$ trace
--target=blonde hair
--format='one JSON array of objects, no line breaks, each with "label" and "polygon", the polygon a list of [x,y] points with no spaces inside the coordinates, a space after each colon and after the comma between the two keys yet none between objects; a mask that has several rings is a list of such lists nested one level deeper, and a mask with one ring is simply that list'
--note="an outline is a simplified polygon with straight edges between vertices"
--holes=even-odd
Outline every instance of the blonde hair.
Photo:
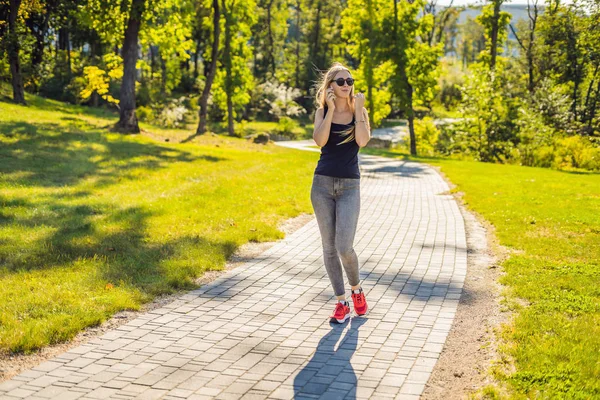
[{"label": "blonde hair", "polygon": [[[326,97],[328,86],[334,81],[337,74],[341,71],[348,71],[350,74],[350,70],[339,62],[334,62],[330,68],[326,72],[322,73],[316,84],[316,103],[320,109],[327,106]],[[340,132],[341,136],[349,136],[337,145],[339,145],[350,142],[355,139],[355,126],[354,123],[351,127]],[[354,85],[351,87],[349,96],[347,102],[350,110],[354,110]]]}]

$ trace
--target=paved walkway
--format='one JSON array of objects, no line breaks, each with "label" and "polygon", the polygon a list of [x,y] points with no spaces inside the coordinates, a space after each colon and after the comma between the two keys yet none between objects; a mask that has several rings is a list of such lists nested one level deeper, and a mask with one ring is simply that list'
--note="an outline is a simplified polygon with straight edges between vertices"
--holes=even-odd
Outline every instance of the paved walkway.
[{"label": "paved walkway", "polygon": [[90,398],[243,399],[352,399],[356,398],[395,399],[417,399],[422,392],[441,351],[455,315],[466,272],[466,245],[464,223],[458,207],[451,195],[443,194],[449,187],[434,170],[422,164],[361,155],[362,180],[360,216],[355,246],[361,266],[361,276],[371,311],[366,316],[353,318],[347,324],[331,326],[327,320],[335,303],[322,261],[321,244],[317,223],[314,219],[258,257],[164,307],[148,313],[104,335],[0,384],[0,398],[61,399]]}]

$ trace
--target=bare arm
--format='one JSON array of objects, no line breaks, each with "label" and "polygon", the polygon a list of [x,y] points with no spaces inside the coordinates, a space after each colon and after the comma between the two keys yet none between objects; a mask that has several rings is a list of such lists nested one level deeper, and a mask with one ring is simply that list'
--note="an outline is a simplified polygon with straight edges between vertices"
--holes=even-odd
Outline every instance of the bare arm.
[{"label": "bare arm", "polygon": [[313,138],[316,143],[319,147],[323,147],[327,142],[329,138],[330,133],[330,129],[333,115],[331,108],[325,117],[323,117],[324,111],[323,107],[316,110],[315,116]]},{"label": "bare arm", "polygon": [[360,148],[366,146],[369,141],[371,137],[371,132],[369,118],[367,110],[363,106],[362,111],[359,115],[355,115],[356,124],[355,131],[355,139]]}]

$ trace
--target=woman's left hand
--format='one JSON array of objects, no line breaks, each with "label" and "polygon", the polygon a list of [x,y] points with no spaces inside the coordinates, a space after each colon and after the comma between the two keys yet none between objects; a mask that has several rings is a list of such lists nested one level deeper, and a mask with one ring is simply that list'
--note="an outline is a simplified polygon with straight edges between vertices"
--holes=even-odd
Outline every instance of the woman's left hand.
[{"label": "woman's left hand", "polygon": [[358,112],[362,111],[363,108],[365,103],[365,97],[363,93],[356,93],[358,94],[354,95],[354,100],[355,112],[360,111]]}]

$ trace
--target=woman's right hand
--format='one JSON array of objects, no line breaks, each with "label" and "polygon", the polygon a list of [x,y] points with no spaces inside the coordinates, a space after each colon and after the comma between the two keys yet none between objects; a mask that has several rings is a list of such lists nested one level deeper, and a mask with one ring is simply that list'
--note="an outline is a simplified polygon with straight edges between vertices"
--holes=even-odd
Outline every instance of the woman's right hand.
[{"label": "woman's right hand", "polygon": [[335,109],[335,99],[336,97],[334,93],[332,88],[328,88],[326,92],[326,102],[329,109]]}]

